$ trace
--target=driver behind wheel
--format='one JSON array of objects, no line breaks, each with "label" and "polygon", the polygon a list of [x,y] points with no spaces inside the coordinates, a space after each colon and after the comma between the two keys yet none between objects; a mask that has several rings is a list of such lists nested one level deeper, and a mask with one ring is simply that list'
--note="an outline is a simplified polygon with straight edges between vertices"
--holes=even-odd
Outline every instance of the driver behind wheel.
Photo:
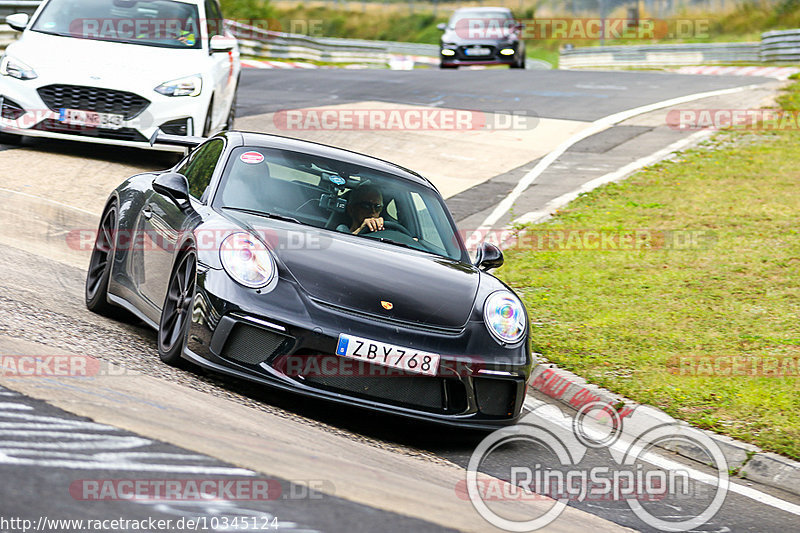
[{"label": "driver behind wheel", "polygon": [[336,229],[341,232],[346,232],[357,234],[384,230],[384,220],[380,215],[384,207],[382,194],[379,188],[372,184],[364,183],[353,190],[350,196],[346,209],[346,214],[350,217],[351,221],[350,225],[344,224],[340,224]]}]

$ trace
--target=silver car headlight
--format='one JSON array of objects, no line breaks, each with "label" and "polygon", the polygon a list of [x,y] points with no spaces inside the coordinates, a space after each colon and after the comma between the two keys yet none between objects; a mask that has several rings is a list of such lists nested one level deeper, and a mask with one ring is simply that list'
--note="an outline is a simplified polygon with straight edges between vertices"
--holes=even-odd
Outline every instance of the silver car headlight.
[{"label": "silver car headlight", "polygon": [[164,82],[153,90],[164,95],[173,97],[184,96],[189,96],[194,97],[200,95],[202,88],[202,76],[198,74]]},{"label": "silver car headlight", "polygon": [[516,296],[508,291],[497,291],[488,296],[485,302],[483,315],[486,326],[495,339],[506,344],[512,344],[521,340],[526,331],[526,316],[522,304]]},{"label": "silver car headlight", "polygon": [[220,257],[223,268],[234,281],[248,288],[262,288],[271,282],[277,273],[277,268],[271,255],[266,247],[257,239],[249,233],[238,232],[230,235],[223,240],[220,250]]},{"label": "silver car headlight", "polygon": [[22,80],[28,80],[37,78],[38,76],[32,68],[23,62],[8,55],[3,55],[0,59],[0,75],[13,77]]}]

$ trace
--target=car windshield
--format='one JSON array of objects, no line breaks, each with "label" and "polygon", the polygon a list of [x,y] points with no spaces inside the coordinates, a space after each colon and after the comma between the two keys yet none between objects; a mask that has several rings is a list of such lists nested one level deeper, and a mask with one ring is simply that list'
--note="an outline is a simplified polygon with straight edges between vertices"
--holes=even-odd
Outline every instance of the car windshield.
[{"label": "car windshield", "polygon": [[504,27],[512,23],[513,19],[510,12],[506,11],[467,10],[465,11],[459,11],[453,14],[449,22],[449,28],[466,28],[485,29],[498,26]]},{"label": "car windshield", "polygon": [[85,39],[109,41],[179,49],[197,49],[201,47],[198,6],[178,1],[168,0],[148,0],[144,1],[128,0],[51,0],[43,9],[31,29],[43,33]]},{"label": "car windshield", "polygon": [[[460,261],[467,260],[468,256],[458,236],[441,197],[428,187],[388,173],[339,161],[296,152],[256,147],[241,147],[232,151],[214,202],[215,207],[224,211],[264,216],[352,235],[356,238],[367,238],[438,255]],[[363,230],[354,235],[354,229],[367,218],[383,218],[383,230]]]}]

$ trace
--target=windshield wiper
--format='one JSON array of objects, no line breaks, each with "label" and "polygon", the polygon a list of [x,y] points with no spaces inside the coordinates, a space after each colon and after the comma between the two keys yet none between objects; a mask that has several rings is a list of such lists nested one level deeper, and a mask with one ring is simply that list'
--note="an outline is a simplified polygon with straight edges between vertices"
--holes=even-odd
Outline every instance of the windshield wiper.
[{"label": "windshield wiper", "polygon": [[243,208],[224,206],[223,205],[222,209],[228,209],[253,215],[272,219],[295,223],[303,225],[309,225],[295,218],[285,215]]},{"label": "windshield wiper", "polygon": [[383,237],[369,237],[380,242],[391,244],[415,250],[420,251],[420,248],[415,247],[408,244],[391,239]]}]

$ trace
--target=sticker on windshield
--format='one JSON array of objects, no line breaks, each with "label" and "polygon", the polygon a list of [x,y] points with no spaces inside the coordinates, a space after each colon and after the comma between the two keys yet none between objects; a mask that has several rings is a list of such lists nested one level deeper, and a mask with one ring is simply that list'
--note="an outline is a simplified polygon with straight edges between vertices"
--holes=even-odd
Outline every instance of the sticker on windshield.
[{"label": "sticker on windshield", "polygon": [[260,163],[264,161],[264,157],[261,153],[253,151],[248,152],[244,153],[240,156],[240,160],[245,163],[250,164],[256,164]]},{"label": "sticker on windshield", "polygon": [[329,180],[333,183],[340,186],[345,184],[346,180],[340,176],[332,175],[330,177],[329,175]]}]

